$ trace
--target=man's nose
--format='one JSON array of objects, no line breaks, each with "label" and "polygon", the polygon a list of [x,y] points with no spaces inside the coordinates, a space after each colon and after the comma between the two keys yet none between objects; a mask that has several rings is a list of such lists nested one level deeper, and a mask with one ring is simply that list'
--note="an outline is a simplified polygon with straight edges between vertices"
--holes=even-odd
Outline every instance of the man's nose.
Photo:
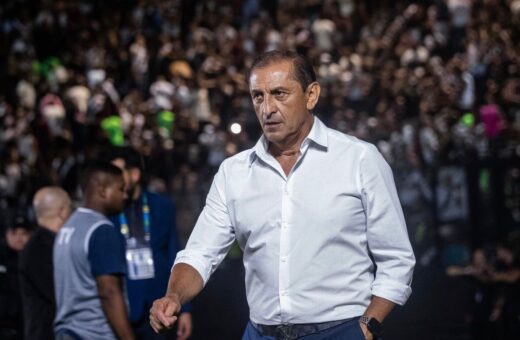
[{"label": "man's nose", "polygon": [[266,95],[264,101],[263,105],[262,112],[265,117],[270,117],[271,115],[277,111],[276,103],[273,97],[269,95]]}]

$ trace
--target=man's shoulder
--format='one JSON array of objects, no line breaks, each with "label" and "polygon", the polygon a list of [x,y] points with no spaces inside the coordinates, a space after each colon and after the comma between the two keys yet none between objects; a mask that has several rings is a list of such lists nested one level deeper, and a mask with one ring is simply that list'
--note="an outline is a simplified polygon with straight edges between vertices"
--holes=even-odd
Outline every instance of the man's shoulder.
[{"label": "man's shoulder", "polygon": [[[90,234],[86,237],[87,243],[87,250],[92,248],[106,243],[115,242],[119,243],[124,242],[124,237],[119,230],[115,228],[113,224],[109,223],[101,223],[97,225],[92,229]],[[101,246],[102,249],[105,246]]]},{"label": "man's shoulder", "polygon": [[79,207],[72,213],[68,220],[64,223],[64,227],[72,227],[89,228],[95,225],[98,226],[103,224],[107,224],[113,226],[112,221],[106,216],[96,211],[87,208]]},{"label": "man's shoulder", "polygon": [[254,157],[254,148],[250,148],[245,150],[244,150],[232,156],[225,159],[221,164],[221,170],[222,168],[226,169],[231,167],[234,169],[240,169],[246,167],[248,167],[251,163],[251,157]]},{"label": "man's shoulder", "polygon": [[246,163],[250,161],[250,157],[252,156],[254,152],[254,148],[251,148],[244,150],[224,160],[223,163]]},{"label": "man's shoulder", "polygon": [[[82,244],[86,253],[89,244],[93,235],[99,233],[99,229],[110,229],[117,230],[112,222],[105,216],[98,212],[88,209],[80,207],[74,212],[64,224],[56,236],[58,242],[54,242],[54,249],[58,249],[67,244],[72,243],[76,245]],[[63,247],[68,249],[71,247]]]},{"label": "man's shoulder", "polygon": [[371,143],[360,139],[356,137],[331,128],[327,128],[327,131],[330,143],[334,146],[339,147],[346,147],[351,148],[356,151],[360,153],[360,154],[375,149],[375,146]]},{"label": "man's shoulder", "polygon": [[20,254],[20,264],[24,264],[28,261],[34,261],[40,257],[43,253],[48,252],[52,252],[53,245],[55,234],[47,230],[42,227],[38,227],[38,228],[31,237]]}]

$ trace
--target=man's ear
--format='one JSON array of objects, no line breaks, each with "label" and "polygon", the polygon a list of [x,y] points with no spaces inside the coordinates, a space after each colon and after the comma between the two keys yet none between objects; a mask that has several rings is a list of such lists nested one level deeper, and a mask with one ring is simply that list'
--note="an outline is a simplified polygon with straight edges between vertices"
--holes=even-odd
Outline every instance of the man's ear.
[{"label": "man's ear", "polygon": [[61,206],[58,213],[59,218],[63,220],[64,222],[70,216],[72,208],[71,207],[71,203],[67,201],[68,202],[64,202]]},{"label": "man's ear", "polygon": [[306,90],[306,94],[307,100],[306,107],[309,111],[313,109],[318,101],[321,90],[320,84],[316,81],[310,84],[309,84]]},{"label": "man's ear", "polygon": [[101,181],[97,183],[96,191],[99,197],[102,198],[106,198],[107,194],[107,183],[102,183]]}]

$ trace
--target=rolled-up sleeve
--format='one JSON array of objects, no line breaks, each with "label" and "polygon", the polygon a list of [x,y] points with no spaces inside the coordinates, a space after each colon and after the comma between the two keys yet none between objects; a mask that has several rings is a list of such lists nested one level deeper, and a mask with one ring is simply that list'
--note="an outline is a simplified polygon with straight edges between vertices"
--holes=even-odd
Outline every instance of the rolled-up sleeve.
[{"label": "rolled-up sleeve", "polygon": [[367,224],[367,238],[368,246],[377,267],[372,287],[372,294],[389,300],[397,304],[402,305],[406,302],[411,293],[411,285],[415,260],[412,248],[410,243],[402,210],[398,197],[391,169],[382,156],[373,145],[368,145],[361,157],[359,175],[363,202],[366,214]]},{"label": "rolled-up sleeve", "polygon": [[202,278],[205,285],[212,274],[225,257],[235,239],[234,229],[230,221],[229,215],[226,203],[225,186],[225,180],[224,162],[215,176],[210,190],[207,196],[205,205],[191,234],[185,249],[177,254],[174,266],[179,263],[184,263],[190,265],[198,271]]}]

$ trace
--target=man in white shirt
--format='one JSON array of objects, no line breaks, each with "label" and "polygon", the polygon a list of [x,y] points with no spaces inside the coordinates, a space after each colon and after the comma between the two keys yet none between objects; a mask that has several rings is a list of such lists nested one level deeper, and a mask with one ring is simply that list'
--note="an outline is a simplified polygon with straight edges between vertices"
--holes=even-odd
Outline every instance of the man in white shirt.
[{"label": "man in white shirt", "polygon": [[181,305],[197,295],[225,256],[235,239],[244,252],[246,288],[251,320],[242,339],[296,339],[304,336],[308,339],[374,339],[381,333],[381,324],[395,304],[403,305],[411,293],[410,287],[415,261],[390,168],[374,146],[326,127],[311,111],[318,101],[320,90],[310,61],[293,52],[270,51],[259,56],[252,65],[249,80],[251,98],[264,134],[255,146],[224,161],[215,177],[204,207],[184,251],[178,253],[165,297],[156,301],[151,309],[150,320],[152,327],[158,332],[171,327],[175,322]]}]

